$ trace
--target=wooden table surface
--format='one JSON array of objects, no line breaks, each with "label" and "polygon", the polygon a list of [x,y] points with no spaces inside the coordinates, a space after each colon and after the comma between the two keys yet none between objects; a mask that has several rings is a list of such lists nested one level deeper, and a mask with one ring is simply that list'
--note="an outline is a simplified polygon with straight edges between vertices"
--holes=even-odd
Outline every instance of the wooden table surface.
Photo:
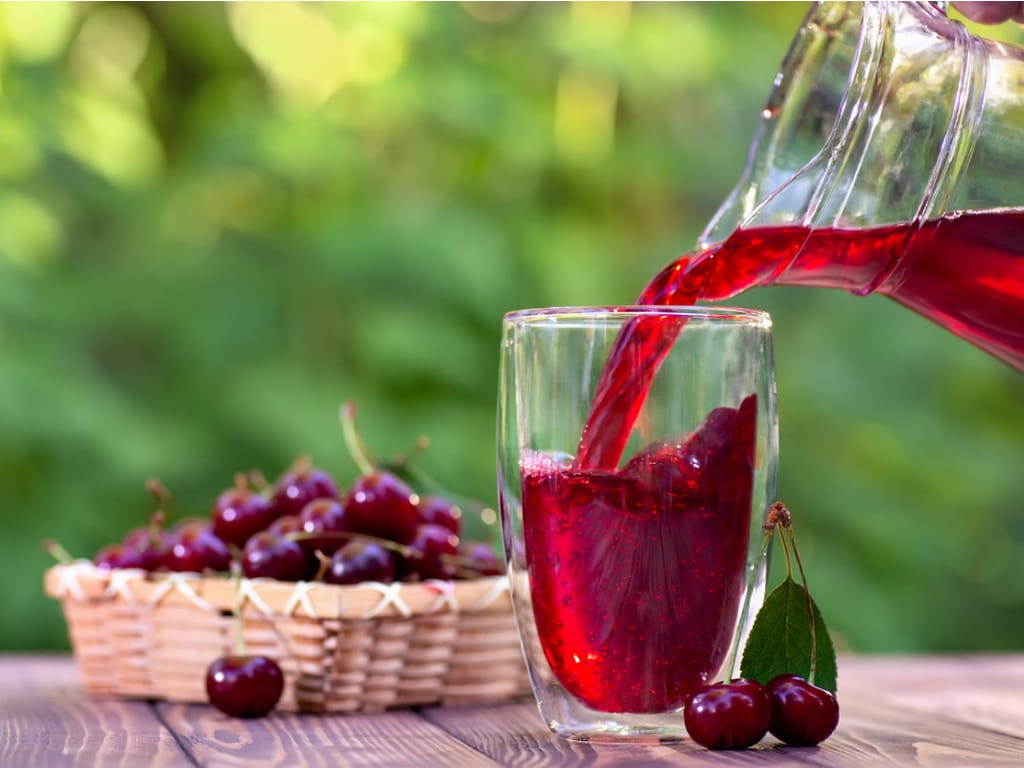
[{"label": "wooden table surface", "polygon": [[52,766],[331,766],[491,767],[496,766],[820,766],[909,765],[930,766],[1024,766],[1024,654],[1001,656],[883,657],[844,657],[839,661],[841,721],[835,734],[818,748],[786,748],[769,735],[756,748],[742,752],[709,752],[687,741],[669,745],[579,745],[552,737],[540,721],[532,700],[494,706],[459,709],[430,708],[365,715],[296,715],[277,713],[258,721],[231,720],[207,706],[86,698],[78,685],[73,662],[68,656],[0,655],[0,767],[45,768]]}]

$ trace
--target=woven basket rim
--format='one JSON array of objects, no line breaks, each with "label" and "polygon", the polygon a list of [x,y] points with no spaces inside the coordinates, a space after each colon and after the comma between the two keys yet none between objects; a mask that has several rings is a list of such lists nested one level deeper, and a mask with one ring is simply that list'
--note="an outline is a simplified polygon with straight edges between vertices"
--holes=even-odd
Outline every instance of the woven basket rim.
[{"label": "woven basket rim", "polygon": [[51,598],[87,603],[117,602],[155,606],[164,605],[190,605],[206,611],[230,611],[240,603],[243,612],[255,612],[268,616],[291,616],[321,619],[367,619],[397,616],[404,617],[449,612],[458,613],[508,611],[511,606],[508,577],[504,575],[461,580],[429,580],[421,582],[366,583],[342,586],[316,582],[285,582],[268,579],[243,579],[239,581],[223,576],[205,576],[194,573],[149,573],[136,569],[100,569],[87,559],[73,563],[56,565],[45,571],[44,582],[46,594]]}]

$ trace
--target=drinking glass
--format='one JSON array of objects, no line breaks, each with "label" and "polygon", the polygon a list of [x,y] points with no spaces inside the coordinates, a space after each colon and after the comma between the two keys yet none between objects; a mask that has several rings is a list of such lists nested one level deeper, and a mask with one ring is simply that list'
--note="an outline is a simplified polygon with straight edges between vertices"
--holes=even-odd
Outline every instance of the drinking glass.
[{"label": "drinking glass", "polygon": [[504,316],[498,422],[498,458],[500,509],[516,618],[541,718],[560,736],[584,740],[677,739],[685,735],[681,711],[688,697],[703,684],[737,675],[740,649],[764,596],[765,565],[762,523],[776,492],[777,420],[770,317],[761,311],[723,307],[588,307],[523,310]]}]

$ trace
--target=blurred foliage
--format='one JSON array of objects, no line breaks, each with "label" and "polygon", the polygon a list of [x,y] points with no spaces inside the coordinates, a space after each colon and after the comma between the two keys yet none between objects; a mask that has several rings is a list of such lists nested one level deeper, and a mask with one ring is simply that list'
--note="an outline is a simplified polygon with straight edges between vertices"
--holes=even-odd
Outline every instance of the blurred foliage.
[{"label": "blurred foliage", "polygon": [[[629,303],[656,269],[692,243],[741,170],[758,111],[805,6],[789,4],[22,4],[0,4],[0,487],[3,529],[0,648],[62,647],[67,641],[58,607],[41,595],[42,537],[53,537],[86,556],[146,517],[145,478],[157,474],[176,494],[179,514],[203,514],[235,470],[256,467],[274,475],[300,453],[352,480],[335,418],[340,401],[356,399],[368,441],[382,456],[405,451],[421,433],[433,439],[422,466],[449,486],[494,504],[494,412],[499,324],[502,312],[527,306]],[[775,315],[782,446],[780,489],[795,514],[816,598],[845,645],[860,650],[1019,648],[1024,637],[1024,381],[1009,369],[886,300],[799,289],[767,289],[742,299]]]}]

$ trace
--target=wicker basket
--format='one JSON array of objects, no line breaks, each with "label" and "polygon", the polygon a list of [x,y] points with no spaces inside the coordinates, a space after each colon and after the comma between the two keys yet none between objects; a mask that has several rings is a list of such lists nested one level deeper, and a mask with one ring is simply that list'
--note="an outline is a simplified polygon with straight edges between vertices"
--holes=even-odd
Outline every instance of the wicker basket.
[{"label": "wicker basket", "polygon": [[371,583],[344,587],[324,584],[206,578],[193,574],[148,575],[136,570],[103,571],[85,561],[51,568],[45,578],[47,594],[61,601],[83,685],[90,694],[205,703],[205,673],[210,661],[233,650],[235,634],[232,606],[240,602],[248,651],[275,657],[285,674],[286,683],[280,709],[311,712],[373,711],[413,705],[459,705],[501,701],[530,691],[505,577],[389,584]]}]

